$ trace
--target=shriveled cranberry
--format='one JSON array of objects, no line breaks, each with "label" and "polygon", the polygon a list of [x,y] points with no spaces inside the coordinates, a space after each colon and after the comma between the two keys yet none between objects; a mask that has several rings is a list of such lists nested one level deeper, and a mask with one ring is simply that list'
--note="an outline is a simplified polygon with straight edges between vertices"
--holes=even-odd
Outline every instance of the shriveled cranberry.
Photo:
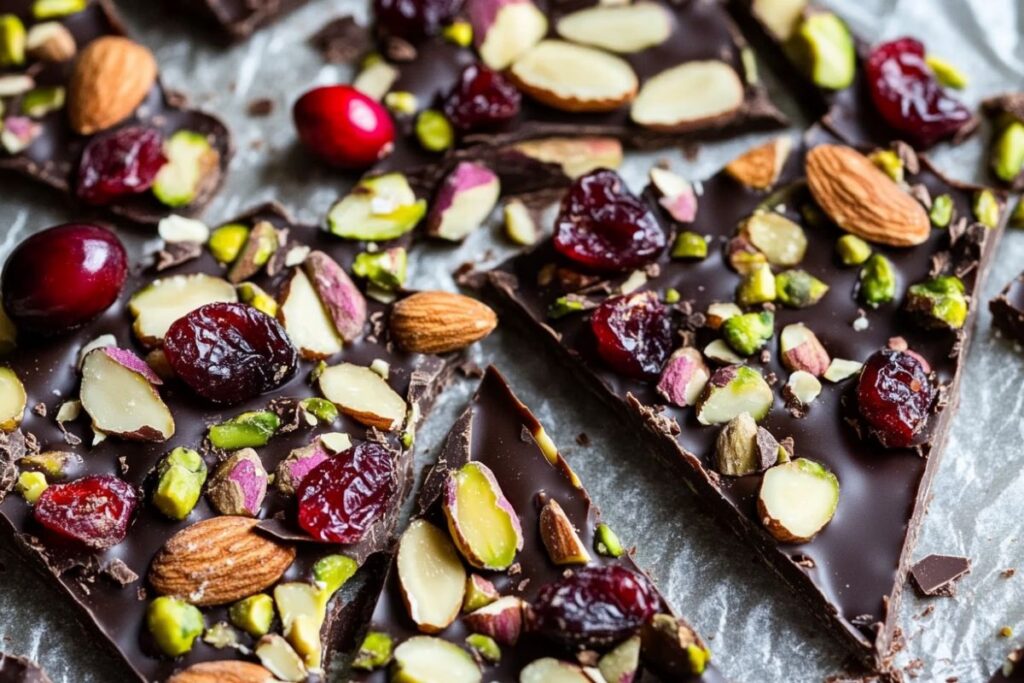
[{"label": "shriveled cranberry", "polygon": [[660,608],[660,601],[649,581],[639,573],[618,565],[582,567],[571,574],[541,588],[536,599],[530,606],[528,621],[530,629],[563,645],[578,648],[600,648],[622,640],[634,634]]},{"label": "shriveled cranberry", "polygon": [[86,224],[64,224],[33,234],[16,247],[5,264],[0,282],[4,309],[21,332],[48,336],[66,332],[93,320],[118,299],[127,273],[127,256],[124,246],[114,233],[98,226]]},{"label": "shriveled cranberry", "polygon": [[953,135],[971,120],[972,114],[964,104],[952,96],[939,83],[925,60],[925,48],[918,40],[904,37],[877,46],[867,59],[866,70],[870,92],[875,106],[886,122],[917,145],[927,147]]},{"label": "shriveled cranberry", "polygon": [[329,458],[311,470],[302,480],[297,490],[299,525],[313,537],[326,542],[339,543],[353,543],[359,541],[373,523],[384,515],[396,491],[396,477],[391,453],[379,443],[363,442],[339,455]]},{"label": "shriveled cranberry", "polygon": [[516,117],[519,112],[521,103],[521,93],[503,75],[479,63],[466,66],[444,100],[443,107],[445,113],[452,125],[462,133],[491,130],[504,124]]},{"label": "shriveled cranberry", "polygon": [[94,550],[103,550],[119,544],[125,537],[138,501],[138,494],[132,486],[113,475],[91,475],[63,484],[54,484],[47,487],[37,500],[34,509],[35,521],[60,538],[81,544]]},{"label": "shriveled cranberry", "polygon": [[928,376],[928,367],[916,352],[884,349],[872,355],[864,365],[857,388],[857,396],[859,412],[875,436],[883,446],[891,448],[911,446],[927,424],[934,397],[934,389]]},{"label": "shriveled cranberry", "polygon": [[653,292],[642,292],[609,298],[594,310],[591,319],[591,327],[597,341],[597,350],[604,362],[617,372],[627,376],[641,378],[658,374],[671,351],[672,333],[668,311]]},{"label": "shriveled cranberry", "polygon": [[310,152],[333,166],[349,169],[362,169],[370,166],[389,153],[392,147],[395,135],[393,122],[387,110],[376,101],[348,85],[316,87],[302,95],[293,107],[293,118],[301,141]]},{"label": "shriveled cranberry", "polygon": [[415,42],[438,33],[444,24],[448,23],[454,18],[462,4],[461,0],[374,0],[373,9],[378,35],[385,38],[393,37]]},{"label": "shriveled cranberry", "polygon": [[554,246],[559,253],[577,263],[600,271],[620,271],[644,265],[654,259],[665,246],[666,236],[655,217],[643,203],[626,189],[621,179],[613,170],[599,169],[577,179],[564,197],[555,225]]},{"label": "shriveled cranberry", "polygon": [[279,387],[293,377],[297,369],[297,352],[280,322],[251,306],[237,303],[212,303],[196,309],[172,323],[164,339],[163,350],[174,373],[197,394],[215,403],[226,404],[238,403]]},{"label": "shriveled cranberry", "polygon": [[93,138],[85,147],[79,165],[76,194],[85,202],[95,205],[106,205],[124,196],[145,192],[151,187],[159,171],[165,164],[167,160],[163,152],[163,135],[158,129],[140,126],[130,126]]}]

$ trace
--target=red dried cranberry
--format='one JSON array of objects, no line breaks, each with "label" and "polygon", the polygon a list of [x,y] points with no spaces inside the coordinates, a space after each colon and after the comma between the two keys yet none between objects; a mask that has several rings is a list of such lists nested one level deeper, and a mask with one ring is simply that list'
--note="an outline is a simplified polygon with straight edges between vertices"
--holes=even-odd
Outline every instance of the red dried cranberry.
[{"label": "red dried cranberry", "polygon": [[926,425],[934,397],[934,390],[928,376],[928,368],[919,355],[913,352],[884,349],[872,355],[864,365],[857,388],[858,409],[871,431],[883,446],[891,448],[906,447],[913,444]]},{"label": "red dried cranberry", "polygon": [[34,517],[37,522],[54,534],[63,539],[79,543],[96,550],[104,550],[120,543],[125,537],[138,500],[137,493],[131,485],[112,475],[91,475],[68,483],[49,485],[42,493],[34,506]]},{"label": "red dried cranberry", "polygon": [[385,38],[393,37],[415,42],[438,33],[443,25],[453,20],[461,5],[461,0],[373,0],[373,10],[378,34]]},{"label": "red dried cranberry", "polygon": [[619,271],[644,265],[654,259],[665,246],[666,238],[664,232],[654,216],[642,202],[625,188],[621,179],[613,170],[600,169],[576,179],[564,198],[555,224],[554,245],[559,253],[577,263],[602,271]]},{"label": "red dried cranberry", "polygon": [[342,454],[329,458],[311,470],[302,480],[297,491],[299,524],[310,535],[322,541],[334,543],[353,543],[360,540],[372,524],[386,513],[396,489],[394,466],[391,454],[385,447],[376,443],[366,442],[357,445]]},{"label": "red dried cranberry", "polygon": [[622,640],[636,633],[648,619],[658,612],[661,603],[649,581],[638,573],[618,565],[584,567],[565,577],[542,587],[529,610],[529,628],[561,644],[576,648],[601,648]]},{"label": "red dried cranberry", "polygon": [[195,309],[173,323],[165,336],[163,350],[175,374],[199,395],[215,403],[226,404],[239,403],[282,385],[294,376],[297,369],[297,352],[280,322],[251,306],[235,303],[213,303]]},{"label": "red dried cranberry", "polygon": [[597,341],[597,350],[602,359],[615,371],[626,376],[641,378],[658,374],[671,350],[672,334],[668,310],[652,291],[609,298],[594,310],[591,319],[591,326]]},{"label": "red dried cranberry", "polygon": [[293,107],[293,118],[301,141],[308,150],[331,165],[348,169],[359,169],[369,167],[389,153],[393,146],[395,134],[393,122],[385,107],[349,85],[319,86],[303,94]]},{"label": "red dried cranberry", "polygon": [[867,59],[866,69],[871,95],[876,108],[888,124],[919,146],[928,147],[945,138],[952,136],[972,119],[971,111],[961,102],[950,95],[939,83],[926,63],[924,46],[915,39],[905,37],[878,45]]},{"label": "red dried cranberry", "polygon": [[119,129],[107,134],[93,138],[85,147],[79,164],[77,190],[77,196],[87,203],[95,205],[106,205],[121,197],[145,192],[151,187],[160,169],[167,161],[163,153],[163,136],[159,130],[138,126],[132,126]]},{"label": "red dried cranberry", "polygon": [[481,64],[470,64],[464,68],[455,84],[445,98],[443,107],[446,115],[454,127],[462,133],[492,129],[501,126],[516,117],[520,110],[521,96],[517,88],[499,73]]}]

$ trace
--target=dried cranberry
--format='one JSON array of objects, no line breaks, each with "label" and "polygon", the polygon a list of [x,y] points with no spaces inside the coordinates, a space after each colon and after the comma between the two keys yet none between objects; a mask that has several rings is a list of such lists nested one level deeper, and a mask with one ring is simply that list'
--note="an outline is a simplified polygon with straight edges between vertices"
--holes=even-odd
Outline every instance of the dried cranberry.
[{"label": "dried cranberry", "polygon": [[584,567],[571,574],[541,588],[529,611],[529,625],[532,630],[566,646],[582,648],[603,647],[624,639],[635,633],[660,608],[660,600],[647,579],[638,573],[618,565]]},{"label": "dried cranberry", "polygon": [[890,126],[922,147],[928,147],[942,139],[952,136],[972,119],[972,113],[963,103],[951,96],[939,83],[926,63],[924,46],[915,39],[904,37],[877,46],[867,60],[866,69],[871,94],[875,107]]},{"label": "dried cranberry", "polygon": [[429,36],[437,34],[445,23],[449,23],[457,14],[462,0],[374,0],[373,9],[378,34],[385,38],[393,37],[415,42]]},{"label": "dried cranberry", "polygon": [[279,387],[293,377],[297,369],[297,352],[280,322],[251,306],[235,303],[213,303],[195,309],[173,323],[165,336],[163,350],[175,374],[199,395],[215,403],[226,404],[238,403]]},{"label": "dried cranberry", "polygon": [[391,453],[382,445],[370,442],[357,445],[342,454],[329,458],[311,470],[302,480],[297,490],[298,508],[298,521],[301,527],[313,537],[330,543],[354,543],[361,539],[369,527],[387,511],[396,489],[396,477]]},{"label": "dried cranberry", "polygon": [[613,170],[599,169],[577,179],[564,197],[555,225],[554,246],[559,253],[577,263],[602,271],[619,271],[644,265],[654,259],[665,246],[666,238],[664,232],[654,216],[642,202],[625,188],[621,179]]},{"label": "dried cranberry", "polygon": [[934,396],[934,390],[928,376],[928,368],[919,355],[911,351],[884,349],[872,355],[864,365],[857,388],[858,409],[871,431],[883,446],[893,448],[911,446],[927,424]]},{"label": "dried cranberry", "polygon": [[79,165],[77,191],[78,197],[89,204],[102,205],[108,204],[121,197],[145,192],[151,187],[160,169],[167,161],[163,153],[163,136],[159,130],[138,126],[120,128],[108,134],[93,138],[85,147]]},{"label": "dried cranberry", "polygon": [[454,127],[462,133],[492,129],[506,123],[517,116],[520,110],[521,96],[517,88],[499,73],[481,64],[470,64],[464,68],[455,84],[445,98],[443,107],[446,115]]},{"label": "dried cranberry", "polygon": [[672,334],[668,311],[652,291],[609,298],[594,310],[591,319],[591,327],[596,338],[598,354],[615,371],[624,375],[641,378],[658,374],[671,350]]},{"label": "dried cranberry", "polygon": [[125,537],[138,500],[137,493],[131,485],[112,475],[91,475],[68,483],[49,485],[42,493],[34,506],[34,517],[37,522],[54,534],[64,539],[79,543],[96,550],[104,550],[120,543]]}]

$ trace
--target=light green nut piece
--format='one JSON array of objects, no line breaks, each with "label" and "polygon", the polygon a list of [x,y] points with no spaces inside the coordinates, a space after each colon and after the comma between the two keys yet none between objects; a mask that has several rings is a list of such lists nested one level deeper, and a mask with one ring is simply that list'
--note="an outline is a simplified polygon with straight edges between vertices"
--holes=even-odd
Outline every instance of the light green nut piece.
[{"label": "light green nut piece", "polygon": [[83,11],[87,7],[89,0],[34,0],[33,5],[33,16],[38,20],[63,17]]},{"label": "light green nut piece", "polygon": [[939,83],[944,86],[955,89],[962,89],[968,86],[968,78],[963,72],[951,63],[946,60],[931,54],[927,54],[925,58],[926,65],[931,69]]},{"label": "light green nut piece", "polygon": [[492,664],[496,664],[500,662],[501,658],[501,650],[499,645],[492,637],[482,634],[472,634],[466,637],[465,641],[469,648],[480,656],[485,661]]},{"label": "light green nut piece", "polygon": [[241,414],[230,420],[210,427],[209,432],[209,440],[215,447],[227,450],[237,450],[243,448],[252,448],[264,446],[278,429],[281,423],[280,419],[275,413],[268,411],[255,411]]},{"label": "light green nut piece", "polygon": [[689,231],[683,231],[677,237],[673,246],[671,254],[672,258],[695,259],[705,259],[708,254],[708,247],[707,242],[703,236],[695,232]]},{"label": "light green nut piece", "polygon": [[583,311],[585,307],[583,301],[577,298],[571,298],[567,296],[561,296],[551,303],[548,309],[548,318],[557,319],[575,313]]},{"label": "light green nut piece", "polygon": [[840,237],[836,243],[836,250],[840,260],[845,265],[850,266],[863,264],[870,256],[872,252],[870,245],[866,241],[855,235],[851,234],[847,234]]},{"label": "light green nut piece", "polygon": [[403,91],[392,91],[385,95],[384,102],[388,109],[398,114],[409,115],[414,114],[418,108],[418,100],[413,92]]},{"label": "light green nut piece", "polygon": [[854,41],[846,24],[834,14],[827,12],[816,12],[806,17],[800,24],[786,45],[788,53],[795,62],[817,86],[834,90],[839,90],[849,87],[853,82],[856,71],[856,54]]},{"label": "light green nut piece", "polygon": [[355,574],[359,567],[358,563],[351,558],[340,554],[334,554],[323,557],[314,564],[313,571],[314,580],[319,584],[323,584],[323,589],[331,596],[338,590]]},{"label": "light green nut piece", "polygon": [[356,256],[352,267],[354,275],[364,278],[381,289],[391,291],[399,289],[404,286],[407,275],[407,250],[403,247],[397,247],[377,252],[362,252]]},{"label": "light green nut piece", "polygon": [[754,267],[745,277],[738,287],[736,295],[737,303],[744,306],[750,306],[774,301],[777,297],[776,280],[768,264],[761,264]]},{"label": "light green nut piece", "polygon": [[704,672],[711,657],[711,653],[709,649],[695,644],[687,645],[687,654],[692,674],[699,675]]},{"label": "light green nut piece", "polygon": [[920,316],[926,326],[939,328],[958,329],[962,328],[966,320],[968,311],[968,303],[963,282],[957,276],[947,275],[937,277],[911,286],[908,290],[906,305],[908,310]]},{"label": "light green nut piece", "polygon": [[371,671],[384,667],[390,662],[394,646],[393,639],[387,633],[376,631],[370,631],[366,636],[352,664],[353,669]]},{"label": "light green nut piece", "polygon": [[786,306],[794,308],[803,308],[811,306],[819,302],[829,290],[829,286],[822,281],[803,270],[796,269],[782,272],[775,276],[775,281],[778,301]]},{"label": "light green nut piece", "polygon": [[624,554],[624,549],[619,539],[613,530],[606,523],[599,523],[595,531],[595,549],[599,554],[610,557],[617,558]]},{"label": "light green nut piece", "polygon": [[65,105],[66,89],[61,86],[45,86],[33,89],[24,95],[21,102],[21,111],[27,116],[38,119],[52,112],[62,109]]},{"label": "light green nut piece", "polygon": [[998,226],[1001,211],[1000,204],[994,193],[990,190],[984,189],[979,191],[974,195],[972,208],[977,221],[989,228],[994,228]]},{"label": "light green nut piece", "polygon": [[1001,132],[997,138],[991,152],[991,166],[996,176],[1005,182],[1012,182],[1024,169],[1024,122],[1018,121],[1011,121]]},{"label": "light green nut piece", "polygon": [[665,292],[664,301],[668,304],[675,304],[681,300],[681,294],[677,289],[673,288],[668,288]]},{"label": "light green nut piece", "polygon": [[202,635],[205,629],[204,617],[198,608],[180,599],[162,595],[151,602],[147,609],[146,619],[147,627],[161,651],[169,656],[177,657],[190,651],[196,638]]},{"label": "light green nut piece", "polygon": [[901,183],[904,179],[904,166],[903,162],[897,153],[888,149],[881,149],[870,154],[869,158],[873,163],[896,183]]},{"label": "light green nut piece", "polygon": [[415,125],[415,132],[420,145],[425,149],[432,152],[442,152],[450,148],[454,142],[454,129],[442,112],[432,109],[425,109],[417,117]]},{"label": "light green nut piece", "polygon": [[859,273],[860,297],[863,303],[873,308],[892,301],[896,294],[896,274],[893,265],[889,259],[882,255],[876,253],[870,257]]},{"label": "light green nut piece", "polygon": [[934,198],[929,214],[929,218],[933,226],[937,228],[947,228],[950,224],[952,220],[954,208],[954,203],[952,197],[947,194],[943,194]]},{"label": "light green nut piece", "polygon": [[0,67],[6,67],[19,66],[25,62],[26,32],[24,25],[18,16],[13,14],[2,14],[0,18]]},{"label": "light green nut piece", "polygon": [[747,313],[729,318],[722,325],[723,338],[736,353],[745,356],[749,356],[761,349],[774,334],[774,315],[766,310],[761,312]]},{"label": "light green nut piece", "polygon": [[211,253],[218,262],[226,264],[231,263],[237,258],[247,241],[249,233],[249,228],[241,224],[227,224],[216,229],[212,232],[208,244]]},{"label": "light green nut piece", "polygon": [[461,47],[468,47],[472,44],[473,38],[473,32],[472,25],[466,21],[456,21],[451,24],[442,30],[443,37],[450,42]]},{"label": "light green nut piece", "polygon": [[302,400],[300,404],[303,409],[308,413],[313,415],[320,422],[328,424],[333,423],[338,417],[339,413],[335,404],[325,399],[315,397],[311,397]]},{"label": "light green nut piece", "polygon": [[275,615],[274,600],[269,594],[260,593],[243,599],[233,604],[229,609],[228,617],[233,625],[251,635],[258,638],[269,632]]},{"label": "light green nut piece", "polygon": [[41,472],[27,471],[19,474],[16,486],[18,493],[30,504],[34,504],[38,499],[48,485],[45,475]]},{"label": "light green nut piece", "polygon": [[157,469],[157,483],[152,496],[152,503],[160,512],[171,519],[182,520],[188,516],[200,498],[208,472],[206,464],[197,451],[187,448],[179,447],[172,450],[160,463]]},{"label": "light green nut piece", "polygon": [[250,282],[242,282],[236,287],[240,300],[244,303],[248,304],[272,317],[276,317],[278,306],[277,301],[264,290],[257,285]]}]

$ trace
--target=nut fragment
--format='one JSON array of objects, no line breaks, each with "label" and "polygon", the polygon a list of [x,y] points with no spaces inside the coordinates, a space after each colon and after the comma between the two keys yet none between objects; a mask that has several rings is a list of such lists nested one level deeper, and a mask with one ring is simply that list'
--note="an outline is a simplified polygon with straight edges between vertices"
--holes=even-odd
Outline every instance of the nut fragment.
[{"label": "nut fragment", "polygon": [[770,264],[781,266],[795,266],[801,262],[807,249],[807,239],[802,227],[782,214],[771,211],[758,211],[751,215],[740,227],[740,234],[747,239],[752,246],[762,253]]},{"label": "nut fragment", "polygon": [[647,663],[667,680],[680,680],[703,673],[711,656],[710,652],[693,629],[684,622],[670,614],[657,614],[645,624],[641,632],[642,649]]},{"label": "nut fragment", "polygon": [[863,364],[859,362],[845,359],[834,358],[823,376],[826,380],[836,383],[844,380],[860,372]]},{"label": "nut fragment", "polygon": [[815,537],[831,520],[837,508],[840,490],[837,478],[819,463],[803,458],[799,458],[770,468],[764,475],[758,497],[758,513],[766,529],[779,541],[785,543],[804,543]]},{"label": "nut fragment", "polygon": [[82,406],[92,419],[93,427],[103,433],[129,440],[148,441],[164,441],[172,437],[176,429],[173,416],[154,386],[162,383],[145,362],[129,350],[112,347],[93,349],[86,356],[82,368],[82,380],[80,394]]},{"label": "nut fragment", "polygon": [[367,316],[365,298],[341,266],[325,253],[320,251],[312,251],[307,256],[303,266],[307,275],[329,315],[339,336],[347,343],[353,342],[362,335]]},{"label": "nut fragment", "polygon": [[862,302],[871,308],[876,308],[880,305],[891,302],[895,298],[897,285],[895,268],[890,260],[880,253],[875,253],[866,261],[859,274],[859,296]]},{"label": "nut fragment", "polygon": [[471,612],[481,608],[497,600],[500,596],[492,582],[477,574],[471,574],[467,579],[465,593],[462,608],[463,612]]},{"label": "nut fragment", "polygon": [[585,137],[577,138],[555,137],[527,141],[513,145],[511,149],[532,159],[545,163],[557,164],[569,179],[573,180],[600,168],[617,169],[622,164],[623,150],[621,142],[615,138],[601,137]]},{"label": "nut fragment", "polygon": [[510,596],[506,596],[464,616],[463,621],[472,632],[489,636],[502,645],[514,646],[519,638],[522,629],[524,601],[519,598]]},{"label": "nut fragment", "polygon": [[11,432],[19,426],[23,418],[27,403],[27,395],[23,384],[15,372],[7,367],[0,367],[0,431]]},{"label": "nut fragment", "polygon": [[343,341],[327,308],[304,270],[296,268],[280,293],[277,317],[302,357],[308,360],[317,360],[327,358],[341,351]]},{"label": "nut fragment", "polygon": [[508,72],[510,78],[522,91],[537,101],[560,110],[572,112],[601,112],[614,110],[633,99],[637,95],[638,79],[629,63],[620,58],[599,50],[558,40],[543,40],[517,59]]},{"label": "nut fragment", "polygon": [[28,31],[26,42],[26,48],[29,55],[34,59],[46,62],[57,63],[65,62],[73,58],[77,51],[76,41],[71,33],[62,23],[53,21],[35,24]]},{"label": "nut fragment", "polygon": [[519,683],[593,683],[593,678],[585,673],[583,669],[578,665],[548,657],[533,661],[520,672]]},{"label": "nut fragment", "polygon": [[851,86],[856,75],[857,59],[854,40],[846,24],[833,13],[821,11],[808,14],[798,25],[795,31],[786,43],[786,49],[791,58],[817,86],[833,90],[841,90]]},{"label": "nut fragment", "polygon": [[748,313],[732,317],[725,321],[722,327],[723,338],[734,351],[743,356],[749,356],[761,349],[774,334],[774,315],[768,310],[755,313]]},{"label": "nut fragment", "polygon": [[784,366],[791,371],[805,371],[816,377],[822,376],[828,368],[831,361],[827,352],[813,331],[801,323],[796,323],[785,326],[780,335],[780,358]]},{"label": "nut fragment", "polygon": [[697,349],[690,347],[684,347],[675,351],[664,365],[657,387],[658,393],[668,402],[681,407],[691,406],[695,404],[708,380],[710,373],[701,354]]},{"label": "nut fragment", "polygon": [[330,456],[318,439],[307,446],[294,449],[278,465],[273,483],[281,492],[289,495],[293,494],[305,476],[314,468]]},{"label": "nut fragment", "polygon": [[811,306],[819,302],[829,290],[829,286],[819,279],[800,269],[783,271],[775,276],[776,300],[789,307],[796,308],[803,308]]},{"label": "nut fragment", "polygon": [[140,342],[148,346],[156,346],[161,342],[171,324],[191,311],[210,303],[237,302],[237,293],[234,287],[225,280],[201,273],[187,275],[181,274],[155,280],[134,294],[129,301],[129,310],[135,317],[133,331]]},{"label": "nut fragment", "polygon": [[167,683],[273,683],[274,677],[267,669],[255,663],[238,660],[226,660],[224,661],[202,662],[191,666],[175,674],[168,679]]},{"label": "nut fragment", "polygon": [[497,317],[492,309],[474,299],[458,294],[440,291],[418,292],[395,303],[390,315],[390,330],[398,345],[408,351],[420,353],[444,353],[464,348],[487,336],[497,325]]},{"label": "nut fragment", "polygon": [[219,465],[208,486],[207,495],[211,504],[219,512],[224,515],[258,516],[267,489],[268,475],[256,451],[249,447],[238,451]]},{"label": "nut fragment", "polygon": [[275,634],[264,635],[257,643],[254,652],[264,667],[270,671],[279,680],[293,682],[306,681],[308,673],[302,659],[282,636]]},{"label": "nut fragment", "polygon": [[933,278],[911,286],[907,291],[906,309],[917,317],[925,327],[956,330],[962,328],[966,321],[968,310],[968,299],[965,293],[965,287],[961,279],[953,274]]},{"label": "nut fragment", "polygon": [[500,184],[498,176],[483,164],[461,161],[445,179],[438,191],[427,219],[426,230],[430,235],[451,241],[460,241],[479,227],[490,214],[496,205],[500,192]]},{"label": "nut fragment", "polygon": [[[666,70],[646,80],[631,107],[631,120],[641,126],[654,130],[668,132],[682,132],[719,123],[731,118],[742,107],[744,96],[744,87],[736,71],[727,63],[715,60],[702,61],[697,60],[686,62]],[[686,97],[680,97],[679,93],[686,93]]]},{"label": "nut fragment", "polygon": [[716,468],[722,475],[738,477],[762,471],[774,465],[778,460],[780,447],[777,440],[766,430],[758,426],[749,413],[744,412],[729,421],[721,430],[716,440]]},{"label": "nut fragment", "polygon": [[633,683],[639,669],[639,662],[641,646],[641,639],[638,635],[629,638],[601,657],[598,662],[598,667],[602,676],[607,683]]},{"label": "nut fragment", "polygon": [[[698,206],[696,195],[691,184],[684,177],[656,166],[650,169],[649,176],[651,182],[660,194],[659,203],[669,214],[674,220],[684,223],[689,223],[695,220]],[[673,256],[677,256],[674,249]]]},{"label": "nut fragment", "polygon": [[273,599],[265,593],[260,593],[247,597],[233,604],[229,610],[229,618],[232,624],[253,636],[258,638],[269,632],[275,613]]},{"label": "nut fragment", "polygon": [[187,653],[192,649],[195,639],[202,635],[205,625],[202,614],[196,607],[182,600],[162,595],[151,602],[146,611],[146,620],[147,628],[160,650],[167,655],[174,657]]},{"label": "nut fragment", "polygon": [[154,56],[147,48],[122,36],[109,35],[97,38],[88,44],[79,55],[70,79],[68,114],[73,131],[82,135],[90,135],[114,126],[129,117],[144,100],[156,81],[157,65]]},{"label": "nut fragment", "polygon": [[318,382],[321,391],[325,397],[336,405],[340,411],[365,425],[388,431],[399,429],[406,416],[408,407],[404,399],[378,374],[369,368],[348,363],[344,363],[324,369],[320,376]]},{"label": "nut fragment", "polygon": [[384,667],[391,661],[393,649],[393,639],[386,633],[379,631],[370,631],[365,637],[351,665],[354,670],[372,671]]},{"label": "nut fragment", "polygon": [[817,398],[820,393],[822,386],[817,377],[813,374],[803,370],[797,370],[790,376],[785,387],[785,391],[786,395],[797,401],[803,406],[808,406]]},{"label": "nut fragment", "polygon": [[807,6],[809,0],[753,0],[751,7],[751,12],[767,29],[778,41],[783,42],[791,37],[800,21]]},{"label": "nut fragment", "polygon": [[397,571],[402,597],[410,617],[420,631],[427,633],[436,633],[442,631],[456,619],[462,606],[466,582],[466,572],[453,545],[444,531],[424,520],[419,519],[413,521],[402,535],[397,556]]},{"label": "nut fragment", "polygon": [[550,499],[544,506],[539,514],[540,535],[549,557],[555,565],[588,564],[591,560],[590,555],[572,523],[558,502],[554,499]]},{"label": "nut fragment", "polygon": [[700,423],[706,425],[726,423],[746,411],[756,420],[761,420],[766,416],[774,401],[774,396],[771,389],[759,372],[745,365],[732,365],[717,369],[709,380],[697,405],[697,418]]},{"label": "nut fragment", "polygon": [[296,653],[302,657],[306,668],[316,671],[320,669],[322,657],[322,644],[320,633],[326,614],[326,607],[331,595],[308,582],[283,582],[274,588],[274,602],[281,620],[283,634]]},{"label": "nut fragment", "polygon": [[481,59],[490,69],[503,70],[509,66],[544,37],[548,29],[547,16],[530,0],[470,0],[466,4],[477,49]]},{"label": "nut fragment", "polygon": [[157,469],[157,483],[152,495],[152,503],[162,513],[171,519],[182,520],[188,516],[200,498],[207,475],[207,468],[205,463],[196,451],[178,446],[162,459]]},{"label": "nut fragment", "polygon": [[523,548],[523,535],[518,516],[505,495],[491,470],[481,463],[472,461],[455,471],[449,472],[445,485],[443,510],[452,537],[463,556],[474,567],[492,570],[503,570],[512,565],[518,552]]},{"label": "nut fragment", "polygon": [[478,666],[470,654],[455,644],[442,639],[428,636],[414,636],[400,644],[394,651],[394,674],[391,680],[398,682],[443,681],[447,683],[481,683],[483,676]]},{"label": "nut fragment", "polygon": [[673,29],[671,16],[663,5],[642,0],[633,4],[614,5],[600,4],[567,14],[559,19],[556,26],[557,33],[569,41],[619,53],[636,53],[659,45],[669,38]]},{"label": "nut fragment", "polygon": [[724,171],[740,183],[749,188],[759,190],[768,190],[776,183],[792,149],[792,139],[788,136],[779,136],[769,142],[752,148],[730,162],[725,166]]}]

